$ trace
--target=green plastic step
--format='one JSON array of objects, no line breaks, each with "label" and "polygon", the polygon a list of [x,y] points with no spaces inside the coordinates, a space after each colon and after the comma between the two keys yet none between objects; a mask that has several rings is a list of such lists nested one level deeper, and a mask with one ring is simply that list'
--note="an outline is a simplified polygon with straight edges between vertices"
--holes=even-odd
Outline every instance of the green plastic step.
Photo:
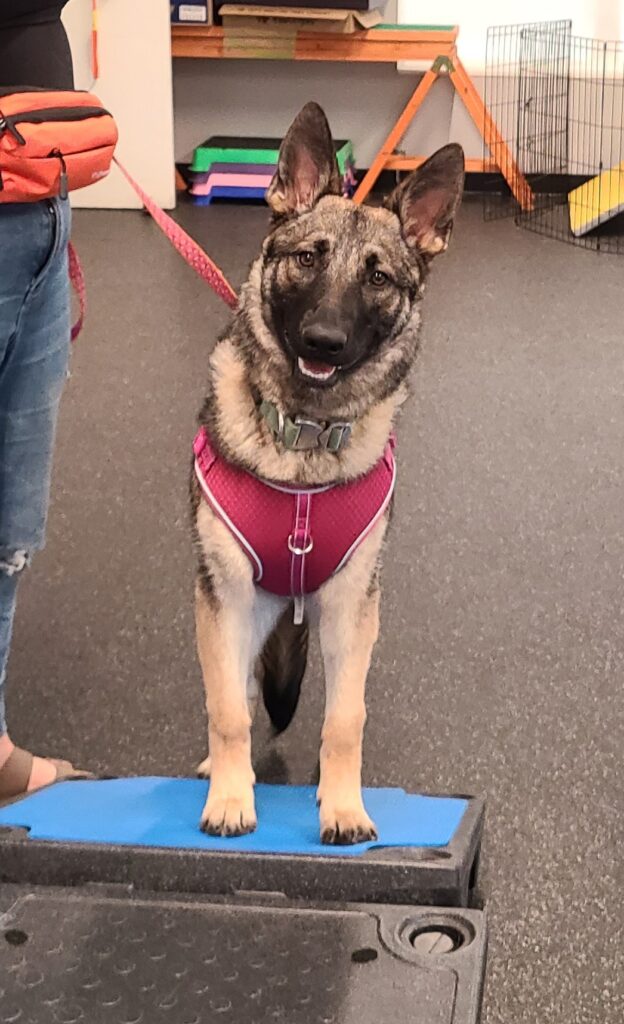
[{"label": "green plastic step", "polygon": [[[269,164],[275,166],[277,162],[281,143],[280,139],[259,138],[225,137],[214,136],[208,139],[195,149],[191,168],[192,172],[200,173],[209,171],[213,163],[220,162],[247,164]],[[354,163],[353,147],[350,140],[339,140],[335,142],[336,155],[340,173],[344,175],[349,162]]]}]

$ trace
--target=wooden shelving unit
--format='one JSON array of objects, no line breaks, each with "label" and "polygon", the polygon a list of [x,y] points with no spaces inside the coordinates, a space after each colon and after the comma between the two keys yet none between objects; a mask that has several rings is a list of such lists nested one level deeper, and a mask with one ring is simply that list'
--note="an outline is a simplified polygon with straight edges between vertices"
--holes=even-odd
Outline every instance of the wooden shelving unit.
[{"label": "wooden shelving unit", "polygon": [[433,60],[440,55],[454,56],[458,29],[454,26],[421,27],[410,29],[384,27],[348,34],[315,33],[301,30],[271,34],[256,32],[247,28],[225,30],[218,26],[174,25],[172,29],[172,57],[191,58],[287,59],[314,61],[345,61],[393,63],[404,60]]},{"label": "wooden shelving unit", "polygon": [[425,160],[424,156],[407,156],[397,152],[397,147],[433,84],[441,77],[448,77],[456,89],[491,153],[496,153],[496,159],[467,160],[467,171],[485,171],[500,170],[523,209],[531,209],[533,200],[531,189],[516,164],[474,84],[458,57],[456,43],[459,31],[458,26],[383,26],[351,34],[317,33],[294,29],[290,32],[264,32],[252,28],[228,29],[218,26],[174,25],[172,29],[172,54],[174,58],[209,59],[260,59],[332,62],[396,63],[400,61],[428,61],[431,66],[419,82],[406,106],[397,119],[357,191],[353,201],[363,202],[384,169],[413,169]]}]

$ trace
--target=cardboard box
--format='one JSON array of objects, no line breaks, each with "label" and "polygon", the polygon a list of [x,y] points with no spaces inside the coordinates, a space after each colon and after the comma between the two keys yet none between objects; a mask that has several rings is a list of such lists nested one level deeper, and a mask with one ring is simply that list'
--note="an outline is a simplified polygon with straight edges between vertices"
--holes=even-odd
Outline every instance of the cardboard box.
[{"label": "cardboard box", "polygon": [[259,7],[244,5],[226,4],[220,8],[220,14],[225,30],[250,31],[257,35],[266,34],[284,34],[289,35],[298,30],[339,34],[345,34],[372,28],[382,21],[379,10],[361,12],[342,9],[316,9]]},{"label": "cardboard box", "polygon": [[213,13],[212,0],[190,0],[190,2],[180,2],[180,0],[170,3],[171,15],[171,22],[174,24],[199,24],[210,25],[213,21]]}]

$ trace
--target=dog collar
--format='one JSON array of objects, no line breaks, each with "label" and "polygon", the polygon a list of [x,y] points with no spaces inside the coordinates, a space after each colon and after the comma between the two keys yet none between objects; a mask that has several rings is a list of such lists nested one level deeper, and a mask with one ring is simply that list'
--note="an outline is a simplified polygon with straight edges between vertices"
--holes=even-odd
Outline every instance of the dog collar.
[{"label": "dog collar", "polygon": [[259,404],[259,410],[275,439],[281,442],[288,451],[305,451],[318,449],[338,454],[348,444],[353,424],[345,422],[318,421],[307,417],[297,416],[293,418],[286,416],[271,402],[264,400]]}]

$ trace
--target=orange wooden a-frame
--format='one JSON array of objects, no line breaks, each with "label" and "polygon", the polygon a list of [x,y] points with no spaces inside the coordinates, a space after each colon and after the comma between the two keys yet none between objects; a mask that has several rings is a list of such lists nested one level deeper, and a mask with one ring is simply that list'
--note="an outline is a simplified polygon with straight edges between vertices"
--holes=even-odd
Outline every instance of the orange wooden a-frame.
[{"label": "orange wooden a-frame", "polygon": [[500,170],[515,197],[523,210],[532,210],[533,198],[531,189],[508,148],[467,71],[456,54],[452,56],[438,56],[418,84],[409,100],[374,159],[354,196],[355,203],[363,203],[383,170],[413,170],[423,163],[426,157],[397,155],[397,148],[419,109],[435,82],[442,76],[449,78],[473,120],[491,154],[490,159],[466,159],[466,170],[477,172]]}]

